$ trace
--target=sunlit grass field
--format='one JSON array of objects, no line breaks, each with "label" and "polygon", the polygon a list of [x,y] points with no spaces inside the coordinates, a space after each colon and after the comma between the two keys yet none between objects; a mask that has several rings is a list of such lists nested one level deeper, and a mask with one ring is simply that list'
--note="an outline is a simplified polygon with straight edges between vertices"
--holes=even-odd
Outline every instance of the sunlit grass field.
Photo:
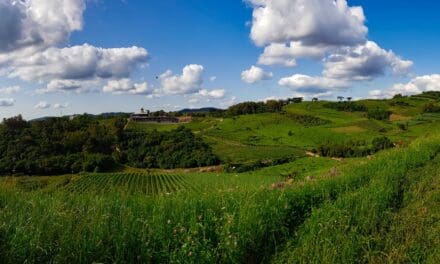
[{"label": "sunlit grass field", "polygon": [[[314,103],[306,102],[287,106],[284,113],[249,115],[232,118],[199,118],[185,125],[205,140],[224,163],[236,163],[271,160],[290,157],[285,163],[240,173],[230,173],[217,166],[210,172],[199,169],[158,170],[123,167],[112,173],[89,173],[48,177],[14,176],[0,178],[0,263],[440,263],[440,149],[439,116],[435,114],[422,114],[420,108],[423,102],[418,99],[405,98],[410,106],[391,106],[388,101],[365,101],[371,107],[383,107],[393,111],[395,120],[382,121],[370,120],[361,112],[348,113],[326,108],[323,102]],[[324,141],[371,140],[379,136],[388,136],[395,142],[404,141],[404,145],[366,157],[341,159],[314,156],[305,153]],[[129,123],[128,131],[173,130],[177,125],[139,124]],[[295,115],[312,115],[328,122],[318,125],[306,126],[290,116]],[[406,126],[404,131],[397,125],[403,122]]]}]

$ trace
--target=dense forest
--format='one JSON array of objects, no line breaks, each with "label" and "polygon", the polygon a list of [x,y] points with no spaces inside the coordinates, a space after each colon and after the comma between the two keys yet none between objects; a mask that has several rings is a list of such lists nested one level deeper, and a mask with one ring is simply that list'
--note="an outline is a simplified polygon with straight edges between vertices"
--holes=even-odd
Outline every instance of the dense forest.
[{"label": "dense forest", "polygon": [[170,168],[214,165],[218,163],[218,159],[212,152],[209,146],[187,129],[181,128],[168,132],[162,132],[154,131],[142,133],[128,133],[123,130],[127,120],[122,117],[103,119],[87,115],[81,115],[73,118],[66,117],[60,118],[49,118],[44,120],[27,122],[20,116],[2,120],[0,127],[0,174],[52,175],[85,171],[102,171],[112,169],[118,165],[128,165],[146,168]]}]

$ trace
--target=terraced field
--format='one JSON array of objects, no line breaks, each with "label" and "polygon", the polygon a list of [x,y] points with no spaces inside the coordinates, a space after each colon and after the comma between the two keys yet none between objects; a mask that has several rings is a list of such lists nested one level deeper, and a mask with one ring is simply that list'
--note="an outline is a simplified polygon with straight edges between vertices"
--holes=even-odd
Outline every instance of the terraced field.
[{"label": "terraced field", "polygon": [[153,195],[167,193],[173,193],[181,190],[190,189],[194,189],[194,187],[187,183],[185,179],[185,176],[172,174],[161,174],[139,173],[100,173],[98,174],[90,174],[84,175],[72,180],[70,183],[65,186],[65,190],[72,192],[88,192],[105,193],[111,191],[121,191],[129,193],[140,193]]}]

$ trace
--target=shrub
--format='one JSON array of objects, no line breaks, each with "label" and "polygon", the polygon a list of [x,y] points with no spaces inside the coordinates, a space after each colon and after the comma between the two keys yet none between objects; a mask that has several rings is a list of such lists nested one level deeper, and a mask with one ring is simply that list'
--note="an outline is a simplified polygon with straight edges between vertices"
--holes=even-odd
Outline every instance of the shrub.
[{"label": "shrub", "polygon": [[372,143],[373,147],[373,151],[375,152],[386,149],[391,148],[395,145],[393,143],[389,138],[385,137],[380,137],[373,139]]},{"label": "shrub", "polygon": [[382,121],[389,120],[390,116],[391,116],[392,112],[384,109],[379,108],[369,109],[367,116],[370,119],[374,119]]},{"label": "shrub", "polygon": [[330,157],[350,158],[351,157],[360,157],[370,155],[371,151],[366,145],[366,141],[355,141],[352,140],[344,142],[327,142],[319,145],[317,151],[321,156]]},{"label": "shrub", "polygon": [[89,155],[85,155],[83,165],[83,171],[90,172],[101,172],[108,171],[114,167],[115,165],[113,158],[109,155],[97,154],[87,154]]},{"label": "shrub", "polygon": [[350,102],[344,101],[346,102],[329,102],[323,105],[325,107],[333,109],[340,111],[353,112],[364,112],[368,111],[368,109],[365,105],[355,102]]},{"label": "shrub", "polygon": [[423,112],[426,113],[439,113],[440,111],[440,106],[435,104],[431,102],[423,106]]},{"label": "shrub", "polygon": [[322,119],[321,118],[309,115],[291,114],[289,114],[289,117],[300,124],[306,126],[315,126],[324,125],[330,123],[330,121]]}]

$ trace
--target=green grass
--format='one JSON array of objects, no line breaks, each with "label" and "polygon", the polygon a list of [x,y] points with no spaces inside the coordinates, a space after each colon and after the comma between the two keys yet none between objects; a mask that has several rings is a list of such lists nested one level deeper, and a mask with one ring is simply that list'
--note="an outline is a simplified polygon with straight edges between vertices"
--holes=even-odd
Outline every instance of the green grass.
[{"label": "green grass", "polygon": [[[437,155],[440,150],[439,145],[431,146],[435,152],[427,153],[425,148],[416,144],[414,154],[406,153],[399,159],[390,160],[374,173],[371,182],[355,191],[344,194],[334,201],[328,201],[321,207],[313,212],[309,219],[302,225],[283,251],[279,255],[275,262],[282,263],[351,263],[359,262],[374,263],[385,263],[388,257],[386,252],[395,247],[407,247],[406,243],[398,240],[396,233],[389,235],[389,229],[402,227],[396,219],[401,213],[395,212],[405,207],[405,197],[412,197],[412,192],[405,187],[413,185],[417,186],[420,180],[428,181],[439,177],[440,168]],[[427,242],[422,239],[419,244],[412,244],[417,251],[399,252],[403,255],[391,257],[387,261],[404,262],[408,261],[420,263],[438,263],[440,240],[438,233],[432,233]],[[434,223],[434,227],[427,223],[417,228],[426,233],[438,230],[438,223]],[[433,203],[434,219],[427,219],[428,222],[439,218],[440,205]],[[418,161],[414,155],[425,156],[425,161]],[[438,195],[440,191],[438,184],[432,191]],[[427,162],[433,158],[436,160]],[[404,224],[404,228],[410,227]],[[407,237],[412,236],[408,232]],[[383,238],[389,238],[388,242]]]},{"label": "green grass", "polygon": [[[202,187],[198,192],[178,192],[172,195],[149,196],[137,193],[111,192],[102,193],[57,191],[48,193],[41,190],[25,192],[9,187],[0,187],[0,259],[5,263],[30,262],[61,262],[65,263],[116,262],[122,263],[133,262],[166,263],[172,262],[219,263],[270,262],[274,254],[286,248],[285,242],[293,240],[289,244],[300,258],[292,260],[319,260],[350,263],[354,260],[365,261],[375,251],[374,247],[369,250],[365,243],[372,240],[368,235],[383,229],[385,223],[392,223],[395,210],[402,207],[399,183],[418,168],[426,166],[440,151],[440,138],[435,138],[419,140],[406,149],[388,151],[380,154],[370,161],[348,161],[340,175],[323,177],[312,181],[306,180],[307,168],[314,166],[317,172],[322,172],[334,165],[337,161],[312,158],[244,174],[229,174],[219,178],[216,174],[187,174]],[[298,176],[297,183],[285,188],[264,187],[274,180],[281,179],[302,165],[305,171]],[[233,189],[234,183],[241,187],[237,190]]]},{"label": "green grass", "polygon": [[[264,161],[295,157],[292,162],[242,173],[202,172],[195,170],[150,170],[127,168],[115,173],[99,173],[45,177],[4,177],[0,179],[0,263],[183,263],[439,263],[440,254],[440,176],[440,116],[433,114],[421,114],[421,108],[428,99],[402,98],[409,106],[396,105],[387,100],[369,100],[361,102],[371,108],[378,107],[392,111],[396,120],[384,121],[368,120],[363,112],[348,113],[325,108],[325,102],[292,104],[285,107],[285,113],[272,113],[240,116],[232,118],[197,118],[185,125],[209,144],[224,163]],[[326,141],[338,142],[353,139],[370,141],[377,136],[387,136],[396,142],[404,140],[409,146],[377,153],[373,157],[340,160],[320,157],[305,157],[305,152]],[[178,124],[145,124],[129,122],[127,129],[131,131],[173,130]],[[308,125],[295,119],[292,115],[308,115],[328,121],[317,125]],[[407,131],[398,127],[399,122],[408,124]]]}]

